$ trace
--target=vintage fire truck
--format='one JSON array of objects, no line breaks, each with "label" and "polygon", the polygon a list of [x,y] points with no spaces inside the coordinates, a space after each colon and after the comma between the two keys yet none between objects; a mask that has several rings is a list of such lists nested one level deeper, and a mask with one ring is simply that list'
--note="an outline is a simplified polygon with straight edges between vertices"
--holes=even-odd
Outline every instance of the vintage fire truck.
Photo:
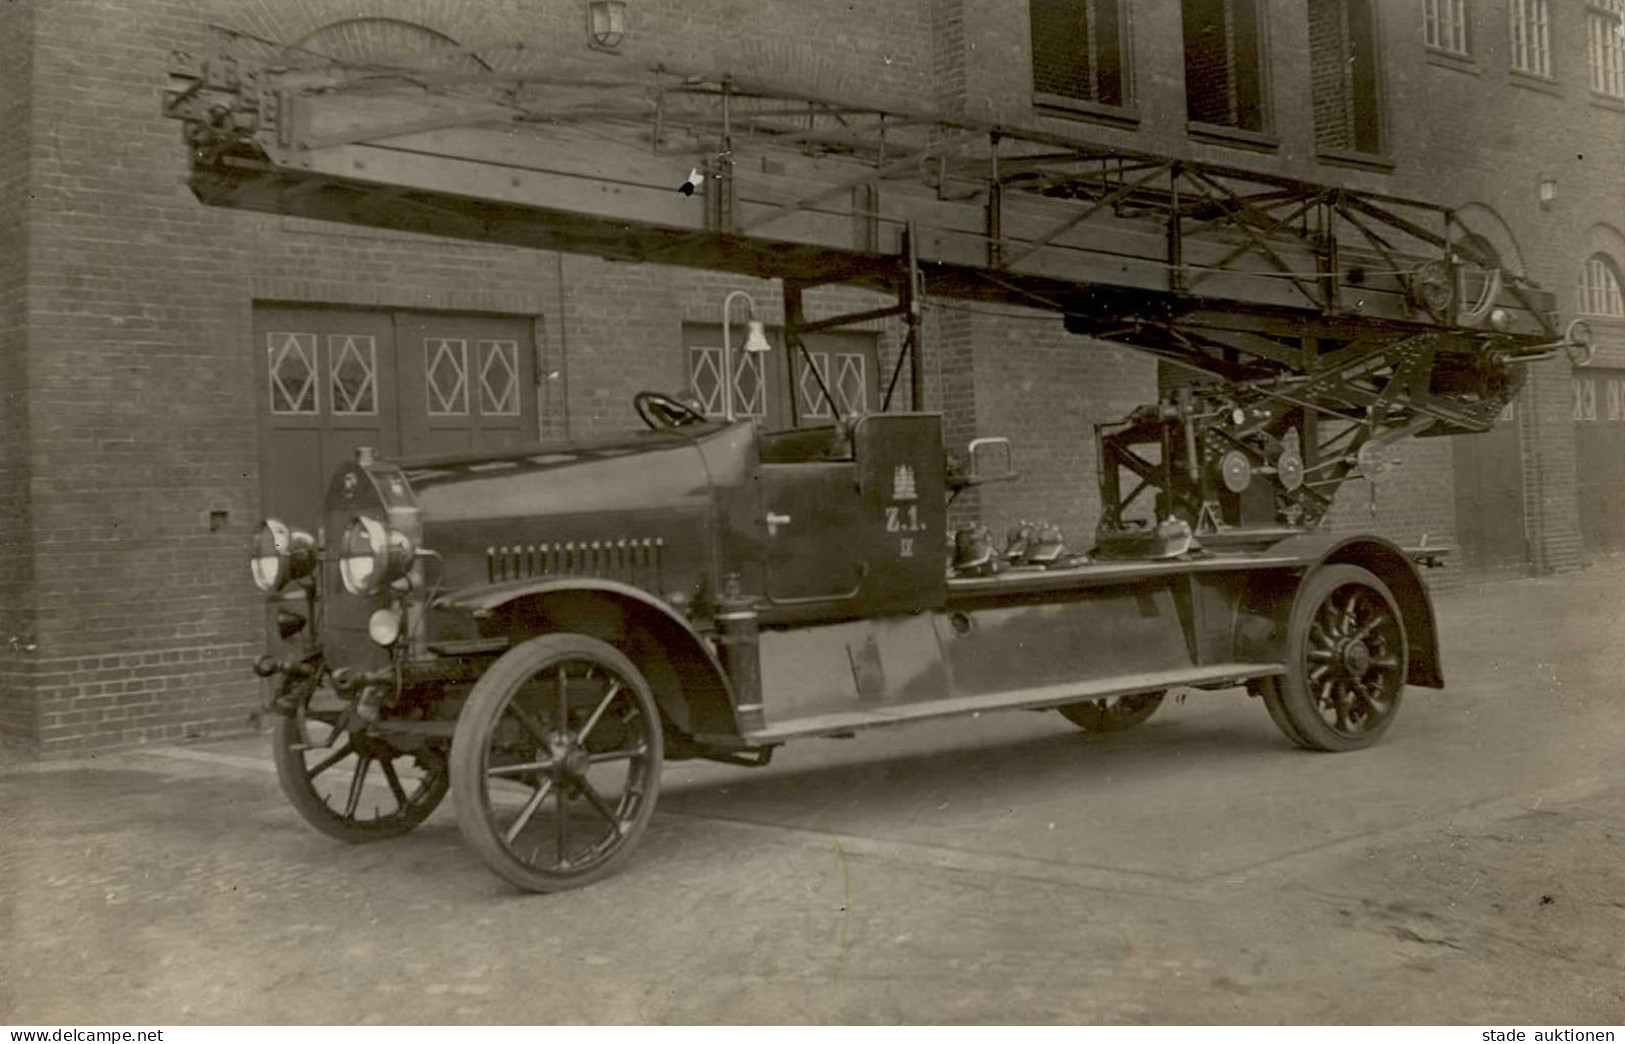
[{"label": "vintage fire truck", "polygon": [[[551,891],[588,883],[622,865],[650,821],[666,759],[705,758],[754,767],[787,741],[990,710],[1053,708],[1086,731],[1122,730],[1148,718],[1170,690],[1247,688],[1293,744],[1324,752],[1364,748],[1391,727],[1407,686],[1442,686],[1438,633],[1417,563],[1439,553],[1321,529],[1340,483],[1377,474],[1393,439],[1484,431],[1519,388],[1524,363],[1586,346],[1583,327],[1559,328],[1552,298],[1519,274],[1509,248],[1462,209],[1114,148],[1045,131],[967,123],[665,67],[612,78],[403,56],[346,65],[222,31],[204,56],[180,60],[165,110],[184,123],[195,195],[211,204],[783,279],[787,351],[811,330],[895,315],[905,332],[884,409],[824,424],[776,431],[651,390],[627,404],[643,428],[621,436],[400,461],[362,449],[332,477],[318,527],[266,520],[252,542],[251,575],[275,606],[276,645],[255,668],[272,680],[273,754],[287,798],[320,831],[349,842],[400,836],[422,822],[450,791],[465,838],[496,873],[524,890]],[[945,448],[941,417],[922,408],[920,306],[926,295],[1059,311],[1072,332],[1148,351],[1200,378],[1095,431],[1103,518],[1089,540],[1035,526],[999,541],[972,521],[950,528],[953,498],[978,485],[1016,480],[1003,439]],[[896,305],[809,322],[802,291],[835,281],[896,295]],[[890,408],[906,367],[911,408]]]}]

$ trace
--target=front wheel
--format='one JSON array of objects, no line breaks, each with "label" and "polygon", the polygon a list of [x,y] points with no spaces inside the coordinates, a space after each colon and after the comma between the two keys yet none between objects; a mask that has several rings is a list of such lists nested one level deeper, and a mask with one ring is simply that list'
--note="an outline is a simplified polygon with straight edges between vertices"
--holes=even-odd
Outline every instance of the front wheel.
[{"label": "front wheel", "polygon": [[1353,565],[1333,565],[1313,572],[1299,591],[1290,617],[1285,675],[1263,681],[1261,691],[1269,712],[1283,733],[1299,746],[1316,751],[1344,751],[1362,748],[1375,742],[1391,725],[1402,699],[1408,663],[1407,641],[1401,612],[1386,585],[1376,575]]},{"label": "front wheel", "polygon": [[476,683],[458,719],[450,758],[456,816],[466,840],[496,874],[522,889],[550,893],[583,885],[607,875],[625,861],[646,827],[657,800],[663,751],[661,719],[646,681],[631,661],[612,645],[584,635],[556,634],[529,639],[506,652]]},{"label": "front wheel", "polygon": [[277,715],[272,736],[273,758],[283,792],[308,823],[326,835],[352,844],[403,836],[425,821],[446,795],[449,779],[445,756],[438,750],[403,751],[381,738],[347,727],[346,703],[328,689],[304,681],[311,687],[291,712]]}]

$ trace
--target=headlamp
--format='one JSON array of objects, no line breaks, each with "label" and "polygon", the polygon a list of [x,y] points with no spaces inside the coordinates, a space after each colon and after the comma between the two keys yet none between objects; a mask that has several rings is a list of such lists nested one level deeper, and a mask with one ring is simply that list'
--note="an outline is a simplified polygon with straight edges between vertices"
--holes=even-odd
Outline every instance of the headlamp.
[{"label": "headlamp", "polygon": [[399,640],[401,632],[401,617],[393,608],[380,608],[371,614],[368,623],[368,634],[372,641],[378,645],[386,648],[392,646]]},{"label": "headlamp", "polygon": [[370,595],[407,574],[413,561],[414,549],[406,536],[365,515],[354,518],[346,528],[340,541],[338,564],[341,581],[348,592],[354,595]]},{"label": "headlamp", "polygon": [[264,519],[257,528],[250,541],[250,571],[256,587],[266,594],[274,594],[293,580],[302,579],[313,571],[317,562],[316,541],[309,533],[289,526],[276,519]]}]

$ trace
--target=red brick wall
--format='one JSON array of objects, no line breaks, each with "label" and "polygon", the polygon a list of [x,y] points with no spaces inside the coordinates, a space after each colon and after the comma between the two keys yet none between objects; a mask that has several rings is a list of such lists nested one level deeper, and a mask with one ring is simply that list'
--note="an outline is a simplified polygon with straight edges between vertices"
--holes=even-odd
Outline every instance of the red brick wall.
[{"label": "red brick wall", "polygon": [[31,748],[35,740],[34,708],[27,675],[31,658],[19,648],[30,640],[33,619],[30,611],[32,562],[28,517],[27,335],[26,314],[29,196],[33,12],[30,2],[0,5],[0,141],[6,144],[0,151],[0,743]]},{"label": "red brick wall", "polygon": [[1311,91],[1317,143],[1322,148],[1352,149],[1354,145],[1347,108],[1345,54],[1344,0],[1310,0],[1307,6],[1308,18]]},{"label": "red brick wall", "polygon": [[1013,318],[1015,310],[999,309],[972,313],[978,434],[1011,437],[1019,481],[982,487],[981,514],[1000,540],[1011,523],[1022,519],[1051,521],[1062,526],[1071,548],[1084,551],[1093,545],[1099,507],[1092,424],[1121,417],[1135,406],[1155,396],[1156,362],[1137,353],[1066,333],[1058,317]]}]

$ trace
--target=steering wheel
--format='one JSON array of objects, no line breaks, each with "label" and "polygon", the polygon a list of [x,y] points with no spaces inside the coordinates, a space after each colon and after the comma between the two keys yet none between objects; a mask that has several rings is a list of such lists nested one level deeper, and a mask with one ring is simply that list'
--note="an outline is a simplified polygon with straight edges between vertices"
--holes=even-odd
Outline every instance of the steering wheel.
[{"label": "steering wheel", "polygon": [[708,418],[699,410],[667,394],[655,391],[641,391],[634,396],[633,405],[638,415],[649,428],[657,430],[678,428],[707,422]]}]

